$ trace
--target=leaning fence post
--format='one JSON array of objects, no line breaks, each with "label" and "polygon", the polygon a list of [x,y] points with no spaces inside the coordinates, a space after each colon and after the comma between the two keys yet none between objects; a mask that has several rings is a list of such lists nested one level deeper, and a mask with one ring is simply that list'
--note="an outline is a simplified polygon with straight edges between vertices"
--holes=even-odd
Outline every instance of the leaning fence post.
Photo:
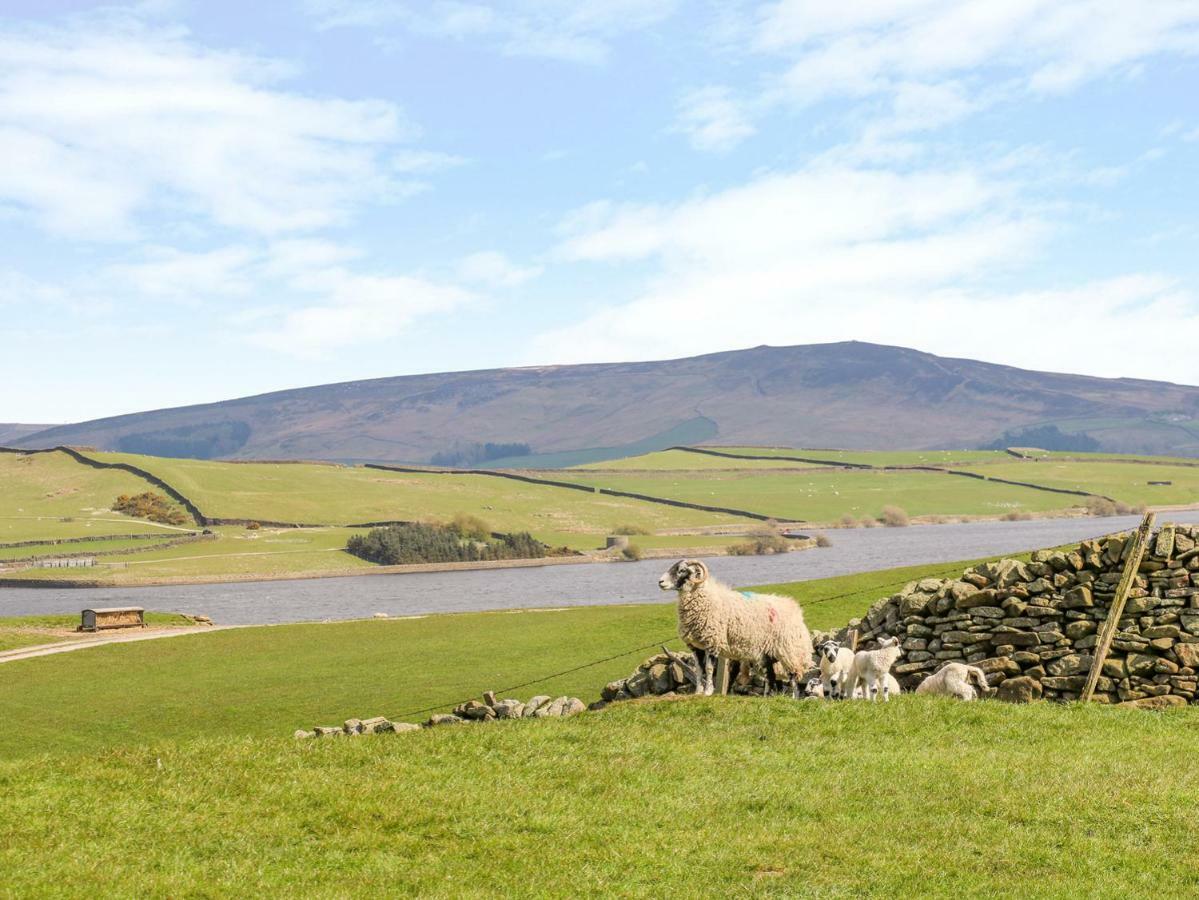
[{"label": "leaning fence post", "polygon": [[1139,568],[1147,542],[1155,520],[1155,513],[1149,512],[1145,516],[1133,539],[1134,543],[1128,555],[1123,572],[1096,647],[1092,664],[1080,701],[1085,703],[1091,700],[1104,664],[1108,654],[1129,594]]},{"label": "leaning fence post", "polygon": [[729,686],[729,666],[725,656],[718,656],[715,671],[715,684],[717,691],[720,695],[727,695]]}]

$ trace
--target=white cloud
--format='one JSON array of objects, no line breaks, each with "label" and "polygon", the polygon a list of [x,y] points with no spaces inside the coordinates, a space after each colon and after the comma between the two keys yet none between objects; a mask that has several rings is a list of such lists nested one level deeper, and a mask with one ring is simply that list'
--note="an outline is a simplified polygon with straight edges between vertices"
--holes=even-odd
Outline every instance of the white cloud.
[{"label": "white cloud", "polygon": [[503,254],[496,251],[482,251],[468,256],[462,260],[459,269],[459,274],[462,280],[494,288],[510,288],[519,286],[539,276],[542,271],[542,267],[532,266],[524,267],[514,264]]},{"label": "white cloud", "polygon": [[[355,27],[378,29],[392,28],[452,39],[485,41],[505,55],[546,58],[593,65],[605,61],[613,40],[623,34],[647,28],[668,18],[679,5],[679,0],[592,0],[582,3],[571,0],[516,0],[507,4],[442,0],[430,3],[400,3],[393,0],[309,0],[305,6],[320,28]],[[385,31],[380,40],[387,45],[393,41]]]},{"label": "white cloud", "polygon": [[1083,81],[1116,71],[1129,72],[1134,65],[1157,53],[1199,54],[1199,5],[1191,0],[1003,0],[861,0],[855,3],[834,4],[815,0],[781,0],[763,7],[757,43],[760,49],[795,59],[785,79],[794,97],[807,102],[838,95],[859,96],[885,90],[897,83],[931,81],[988,67],[1007,71],[1033,92],[1056,93],[1074,88]]},{"label": "white cloud", "polygon": [[858,340],[911,346],[943,354],[992,358],[1027,367],[1110,375],[1129,333],[1153,334],[1167,321],[1179,348],[1156,347],[1152,360],[1140,358],[1121,373],[1194,382],[1190,343],[1199,337],[1199,307],[1194,296],[1163,275],[1137,274],[1075,286],[1005,292],[992,286],[1043,254],[1057,226],[1011,166],[1006,176],[982,167],[901,173],[824,162],[794,172],[760,176],[744,186],[673,205],[592,204],[564,223],[561,257],[598,264],[638,260],[658,267],[641,289],[578,323],[542,334],[531,346],[528,361],[556,363],[678,357],[742,346]]},{"label": "white cloud", "polygon": [[680,101],[675,129],[688,135],[692,146],[700,150],[715,152],[725,152],[732,149],[756,131],[742,107],[726,86],[709,86],[688,92]]},{"label": "white cloud", "polygon": [[365,275],[352,273],[342,268],[333,268],[320,273],[317,278],[305,282],[304,287],[323,293],[322,302],[290,310],[244,337],[250,342],[283,353],[304,358],[318,358],[335,349],[391,339],[405,330],[420,317],[454,310],[471,302],[474,296],[457,286],[440,284],[416,277]]},{"label": "white cloud", "polygon": [[61,27],[0,29],[0,157],[0,201],[21,209],[53,232],[99,240],[134,239],[146,226],[141,217],[156,214],[269,236],[319,228],[344,221],[362,204],[409,194],[415,186],[400,174],[431,170],[440,158],[400,151],[398,145],[417,134],[398,107],[387,101],[316,98],[282,86],[295,72],[277,60],[203,48],[178,29],[152,28],[125,18],[77,20]]}]

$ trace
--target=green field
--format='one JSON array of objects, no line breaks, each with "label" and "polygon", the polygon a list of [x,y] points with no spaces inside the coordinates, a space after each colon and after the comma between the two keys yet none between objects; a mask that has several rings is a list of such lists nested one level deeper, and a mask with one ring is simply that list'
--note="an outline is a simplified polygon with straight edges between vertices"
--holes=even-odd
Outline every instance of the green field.
[{"label": "green field", "polygon": [[868,451],[829,449],[763,448],[757,447],[722,447],[708,448],[723,453],[753,456],[791,456],[851,463],[860,463],[875,466],[925,466],[954,467],[992,462],[1010,461],[1013,457],[1003,451],[979,450]]},{"label": "green field", "polygon": [[[1107,496],[1130,505],[1178,505],[1199,503],[1199,467],[1096,460],[1078,461],[1048,459],[1040,462],[1022,462],[1013,460],[1009,463],[973,468],[977,472],[993,477],[1015,479],[1055,487],[1087,491]],[[1171,485],[1149,486],[1148,481],[1172,481]]]},{"label": "green field", "polygon": [[[1190,764],[1199,723],[1195,709],[1156,714],[1097,706],[967,704],[905,695],[888,704],[802,702],[722,697],[627,703],[567,720],[532,720],[349,739],[294,741],[292,729],[373,714],[416,720],[483,690],[536,681],[505,694],[568,693],[592,700],[606,680],[627,674],[657,640],[674,636],[673,604],[480,614],[217,631],[3,664],[0,699],[7,727],[0,731],[0,865],[6,894],[117,895],[344,894],[347,889],[441,897],[694,895],[777,896],[1188,896],[1199,890],[1199,823],[1188,800],[1199,788],[1199,768]],[[836,626],[908,578],[960,572],[969,561],[787,585],[803,599],[813,628]],[[547,680],[537,678],[624,651],[619,658]]]},{"label": "green field", "polygon": [[112,503],[120,493],[136,494],[149,488],[144,480],[120,470],[97,470],[79,464],[63,452],[21,455],[0,452],[0,543],[113,534],[160,533],[169,536],[187,529],[164,526],[124,516],[111,510]]},{"label": "green field", "polygon": [[545,473],[549,478],[575,471],[655,471],[659,470],[678,471],[695,471],[741,469],[763,470],[809,468],[806,464],[787,460],[770,460],[736,459],[680,450],[668,450],[638,456],[578,466],[566,472]]},{"label": "green field", "polygon": [[558,474],[565,480],[696,503],[720,505],[762,513],[783,520],[834,522],[844,515],[877,517],[885,505],[899,506],[912,515],[1001,515],[1013,511],[1046,512],[1076,505],[1075,499],[1022,487],[996,484],[937,473],[815,469],[801,473],[707,470],[696,472],[631,473],[566,471]]},{"label": "green field", "polygon": [[652,531],[743,523],[734,517],[509,480],[490,476],[411,473],[316,464],[231,463],[96,453],[98,459],[130,462],[156,474],[189,498],[208,516],[292,522],[345,524],[389,520],[447,521],[460,512],[478,515],[499,531],[528,531],[544,541],[581,549],[602,546],[602,537],[625,523]]}]

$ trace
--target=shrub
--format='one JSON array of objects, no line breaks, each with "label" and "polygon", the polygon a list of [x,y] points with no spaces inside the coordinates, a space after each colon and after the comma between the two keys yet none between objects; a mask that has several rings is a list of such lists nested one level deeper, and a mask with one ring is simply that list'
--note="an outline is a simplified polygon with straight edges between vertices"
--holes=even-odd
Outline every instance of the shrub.
[{"label": "shrub", "polygon": [[130,516],[164,524],[181,525],[188,521],[188,516],[164,495],[156,492],[148,491],[132,496],[123,494],[118,496],[112,505],[113,510]]},{"label": "shrub", "polygon": [[476,516],[463,513],[459,513],[454,516],[448,527],[465,539],[486,542],[492,539],[492,528],[488,523]]},{"label": "shrub", "polygon": [[846,513],[840,518],[840,527],[845,528],[852,528],[859,527],[859,524],[857,520],[852,514]]},{"label": "shrub", "polygon": [[419,523],[408,523],[371,529],[366,535],[353,535],[347,543],[346,550],[353,555],[383,565],[441,562],[482,561],[513,559],[543,558],[551,553],[549,548],[526,532],[506,534],[484,541],[479,541],[465,537],[454,525],[442,526]]},{"label": "shrub", "polygon": [[910,525],[910,520],[906,511],[898,506],[889,505],[883,507],[879,520],[884,525],[888,527],[904,527]]},{"label": "shrub", "polygon": [[635,525],[626,524],[616,527],[611,533],[615,535],[625,536],[640,535],[648,535],[650,532],[643,527]]},{"label": "shrub", "polygon": [[879,523],[879,521],[869,516],[864,516],[860,521],[860,526],[864,528],[875,528]]},{"label": "shrub", "polygon": [[816,535],[815,540],[816,546],[822,548],[832,547],[832,540],[825,534],[821,533]]},{"label": "shrub", "polygon": [[643,557],[643,551],[637,544],[629,544],[621,549],[621,554],[624,559],[631,561],[640,561]]},{"label": "shrub", "polygon": [[1011,510],[1001,517],[1003,521],[1025,521],[1030,520],[1033,518],[1030,512],[1023,510]]},{"label": "shrub", "polygon": [[1109,517],[1117,514],[1116,504],[1112,501],[1101,497],[1091,497],[1087,499],[1085,506],[1087,513],[1092,516],[1101,517]]},{"label": "shrub", "polygon": [[730,555],[744,556],[749,555],[765,555],[789,552],[792,546],[792,542],[773,531],[763,528],[752,533],[749,540],[729,547],[728,551]]}]

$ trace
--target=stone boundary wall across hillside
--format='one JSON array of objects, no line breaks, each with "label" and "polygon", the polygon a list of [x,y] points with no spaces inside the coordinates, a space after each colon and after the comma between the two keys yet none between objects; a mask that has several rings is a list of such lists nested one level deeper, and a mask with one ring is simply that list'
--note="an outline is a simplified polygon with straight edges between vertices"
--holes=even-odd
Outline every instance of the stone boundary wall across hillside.
[{"label": "stone boundary wall across hillside", "polygon": [[15,549],[40,546],[53,546],[80,543],[127,540],[146,540],[163,541],[188,537],[200,537],[200,532],[185,532],[181,535],[175,531],[161,531],[130,534],[120,534],[33,540],[14,542],[0,543],[0,549]]},{"label": "stone boundary wall across hillside", "polygon": [[[905,689],[912,689],[950,660],[980,667],[993,687],[1016,698],[1078,699],[1092,665],[1095,648],[1136,534],[1129,532],[1083,542],[1073,551],[1035,551],[1029,563],[1009,559],[976,565],[957,579],[930,578],[911,582],[899,593],[874,603],[863,618],[852,620],[835,635],[846,642],[856,629],[860,648],[872,649],[884,635],[899,637],[904,652],[892,671]],[[1199,526],[1164,525],[1151,538],[1137,573],[1094,696],[1099,702],[1195,703],[1199,694]]]}]

